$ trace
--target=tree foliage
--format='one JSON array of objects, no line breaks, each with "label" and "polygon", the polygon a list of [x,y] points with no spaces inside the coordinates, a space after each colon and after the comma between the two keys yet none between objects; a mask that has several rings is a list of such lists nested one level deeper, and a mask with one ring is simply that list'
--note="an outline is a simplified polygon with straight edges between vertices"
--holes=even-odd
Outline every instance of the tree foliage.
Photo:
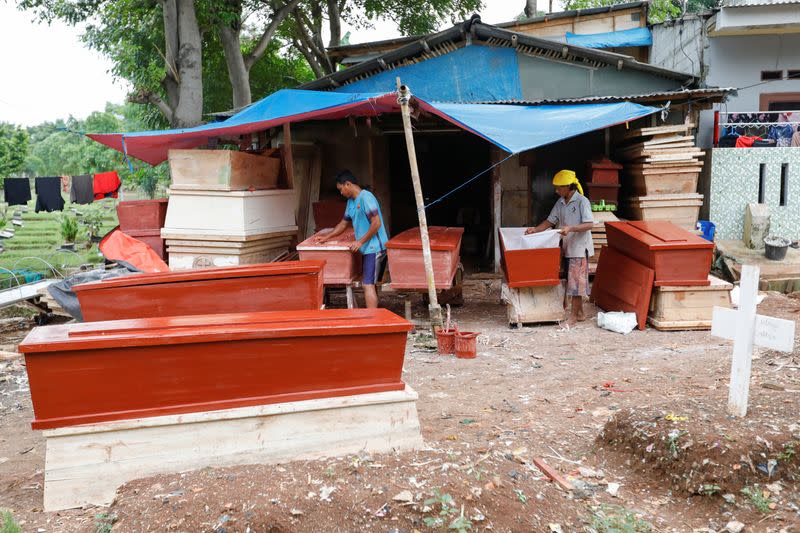
[{"label": "tree foliage", "polygon": [[[718,4],[717,0],[651,0],[648,10],[648,18],[650,23],[658,23],[669,19],[673,19],[679,17],[686,12],[698,12],[713,8]],[[570,10],[583,9],[613,5],[627,2],[630,0],[567,0],[564,4],[564,10]]]},{"label": "tree foliage", "polygon": [[0,123],[0,179],[3,179],[20,171],[23,167],[28,148],[29,139],[26,131],[16,125],[5,123]]}]

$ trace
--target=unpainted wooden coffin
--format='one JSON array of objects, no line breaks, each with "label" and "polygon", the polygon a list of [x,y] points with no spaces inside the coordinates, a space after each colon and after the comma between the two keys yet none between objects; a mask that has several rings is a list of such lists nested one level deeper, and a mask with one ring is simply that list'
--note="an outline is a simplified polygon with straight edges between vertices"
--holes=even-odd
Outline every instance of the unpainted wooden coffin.
[{"label": "unpainted wooden coffin", "polygon": [[18,347],[25,357],[35,417],[31,426],[36,430],[115,420],[121,420],[386,391],[403,390],[401,377],[407,333],[412,327],[409,322],[385,309],[357,309],[349,310],[277,311],[269,312],[151,318],[36,327]]},{"label": "unpainted wooden coffin", "polygon": [[323,229],[296,246],[301,260],[321,260],[326,262],[323,272],[324,285],[332,285],[349,284],[361,275],[362,269],[362,257],[360,253],[354,253],[350,251],[350,246],[355,240],[353,228],[348,228],[345,232],[334,239],[323,243],[319,241],[331,229]]},{"label": "unpainted wooden coffin", "polygon": [[628,222],[605,222],[608,245],[655,271],[655,286],[705,286],[709,284],[708,276],[712,265],[714,244],[668,221],[632,221]]},{"label": "unpainted wooden coffin", "polygon": [[281,165],[281,158],[229,150],[179,150],[175,149],[168,152],[170,171],[173,186],[177,189],[231,191],[253,189],[271,189],[276,188]]},{"label": "unpainted wooden coffin", "polygon": [[[390,239],[386,245],[387,249],[388,266],[391,277],[391,287],[397,289],[427,289],[427,283],[422,251],[420,229],[416,227],[405,231]],[[452,288],[454,279],[460,260],[460,253],[461,241],[464,229],[457,227],[450,227],[430,226],[428,230],[434,274],[434,281],[437,290]]]},{"label": "unpainted wooden coffin", "polygon": [[307,310],[320,309],[323,303],[322,261],[290,261],[236,267],[216,268],[149,274],[137,274],[73,286],[79,301],[86,322],[152,317],[273,311]]}]

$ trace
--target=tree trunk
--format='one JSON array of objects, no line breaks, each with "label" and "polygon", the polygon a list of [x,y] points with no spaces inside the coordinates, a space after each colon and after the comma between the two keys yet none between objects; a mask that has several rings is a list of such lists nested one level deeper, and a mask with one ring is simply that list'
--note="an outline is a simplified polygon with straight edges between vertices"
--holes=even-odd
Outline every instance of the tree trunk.
[{"label": "tree trunk", "polygon": [[228,73],[232,88],[233,98],[233,108],[238,109],[251,103],[252,99],[248,68],[241,50],[240,31],[226,24],[222,23],[219,27],[219,35],[222,45],[227,65]]},{"label": "tree trunk", "polygon": [[527,18],[531,18],[536,16],[537,10],[537,0],[526,0],[526,4],[524,9],[524,13]]},{"label": "tree trunk", "polygon": [[193,0],[176,0],[178,24],[178,39],[179,43],[178,58],[179,100],[174,112],[172,126],[178,128],[194,126],[201,122],[203,110],[203,93],[201,36],[198,24]]}]

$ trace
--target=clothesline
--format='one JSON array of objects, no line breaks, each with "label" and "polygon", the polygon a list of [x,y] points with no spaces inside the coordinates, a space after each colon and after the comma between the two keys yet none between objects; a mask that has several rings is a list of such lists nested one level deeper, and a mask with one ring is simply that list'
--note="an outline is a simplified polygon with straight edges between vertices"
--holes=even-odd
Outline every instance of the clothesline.
[{"label": "clothesline", "polygon": [[[61,194],[69,192],[71,203],[88,204],[107,197],[117,198],[121,183],[117,171],[109,171],[90,175],[38,177],[34,178],[34,190],[36,197],[35,211],[62,211],[64,207],[64,200]],[[24,205],[32,199],[30,178],[5,178],[4,183],[4,190],[5,200],[8,205]],[[66,177],[69,183],[64,182]]]}]

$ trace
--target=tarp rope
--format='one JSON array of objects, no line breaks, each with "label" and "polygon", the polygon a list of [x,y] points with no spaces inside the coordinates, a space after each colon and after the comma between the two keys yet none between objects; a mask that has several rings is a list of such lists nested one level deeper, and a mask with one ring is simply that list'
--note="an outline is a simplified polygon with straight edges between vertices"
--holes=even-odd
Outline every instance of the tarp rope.
[{"label": "tarp rope", "polygon": [[457,186],[453,189],[447,192],[438,198],[430,202],[424,206],[424,210],[438,203],[458,191],[485,174],[517,154],[512,153],[503,159],[493,164],[484,170],[481,171],[466,181]]}]

